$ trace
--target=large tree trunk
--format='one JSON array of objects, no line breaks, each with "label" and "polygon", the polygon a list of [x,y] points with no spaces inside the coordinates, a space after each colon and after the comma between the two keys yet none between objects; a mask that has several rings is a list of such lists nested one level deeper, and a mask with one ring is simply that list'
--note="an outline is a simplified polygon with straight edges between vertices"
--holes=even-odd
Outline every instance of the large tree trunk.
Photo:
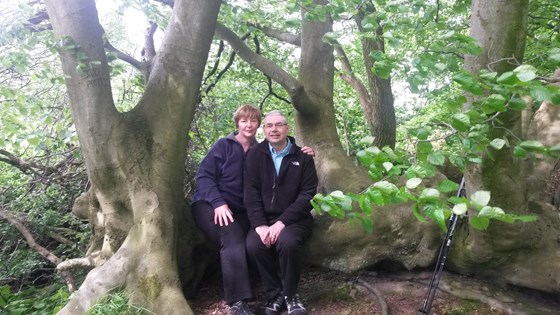
[{"label": "large tree trunk", "polygon": [[[302,17],[301,52],[297,79],[270,61],[255,53],[232,32],[222,25],[217,26],[217,33],[233,47],[241,58],[275,80],[285,88],[289,95],[295,110],[297,138],[300,143],[313,147],[316,153],[315,161],[320,183],[319,190],[323,192],[338,190],[357,192],[372,184],[365,169],[355,165],[344,153],[336,130],[333,99],[334,59],[332,46],[322,40],[324,35],[332,30],[332,20],[328,17],[322,20],[310,21]],[[440,234],[435,225],[418,224],[407,205],[397,207],[388,207],[375,212],[374,234],[368,234],[359,226],[347,221],[336,221],[327,216],[320,217],[316,221],[312,237],[307,243],[309,251],[308,261],[331,268],[352,272],[380,262],[390,262],[409,269],[428,266],[437,252]],[[315,5],[325,5],[328,0],[316,0]],[[400,235],[396,239],[393,235]]]},{"label": "large tree trunk", "polygon": [[[373,52],[378,51],[385,52],[384,44],[383,31],[382,27],[378,27],[375,34],[379,37],[375,39],[364,37],[361,39],[362,47],[362,56],[364,60],[365,69],[367,76],[369,88],[369,94],[367,98],[367,102],[361,101],[366,121],[374,139],[373,144],[379,147],[388,146],[394,149],[396,138],[396,122],[394,106],[394,100],[391,88],[391,82],[390,78],[384,79],[374,74],[373,69],[375,62],[371,56]],[[364,13],[361,13],[356,16],[356,24],[361,33],[366,32],[362,25],[363,18],[368,14],[374,14],[376,10],[372,3],[364,3]]]},{"label": "large tree trunk", "polygon": [[116,288],[126,288],[132,303],[143,306],[159,314],[192,313],[183,295],[177,269],[176,253],[178,224],[184,207],[183,186],[185,152],[188,128],[190,124],[220,5],[220,0],[190,1],[176,1],[163,43],[153,63],[152,71],[143,96],[137,107],[127,113],[119,113],[115,108],[111,92],[109,69],[103,47],[102,31],[93,0],[48,0],[46,4],[56,37],[63,43],[60,53],[73,116],[92,188],[84,209],[76,210],[91,218],[95,216],[98,230],[104,233],[103,242],[96,242],[101,247],[89,252],[98,264],[88,274],[83,284],[60,314],[82,314],[101,297]]},{"label": "large tree trunk", "polygon": [[[521,223],[507,224],[493,221],[487,232],[481,232],[465,227],[457,234],[450,258],[450,267],[462,273],[472,273],[493,277],[506,282],[532,288],[559,293],[560,289],[560,248],[558,241],[560,234],[560,222],[556,210],[546,201],[533,199],[531,190],[527,183],[528,173],[523,161],[513,156],[512,148],[506,147],[498,151],[492,151],[492,157],[486,156],[480,166],[469,168],[466,173],[467,183],[467,193],[482,189],[492,191],[491,203],[502,208],[508,212],[518,214],[536,214],[540,219],[534,223]],[[471,34],[485,51],[480,55],[466,57],[465,69],[474,73],[486,68],[490,68],[499,73],[512,70],[514,66],[506,60],[513,57],[521,64],[525,45],[529,0],[506,1],[502,0],[473,0],[471,19]],[[491,128],[490,139],[507,136],[511,144],[517,143],[517,137],[522,137],[521,122],[521,113],[517,111],[509,111],[498,116],[503,128]],[[504,128],[512,132],[515,136],[505,133]]]}]

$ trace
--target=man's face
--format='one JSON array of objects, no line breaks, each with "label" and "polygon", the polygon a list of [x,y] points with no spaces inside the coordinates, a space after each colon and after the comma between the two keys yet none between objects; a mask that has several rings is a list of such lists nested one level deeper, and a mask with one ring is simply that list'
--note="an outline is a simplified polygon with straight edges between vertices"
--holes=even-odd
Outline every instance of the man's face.
[{"label": "man's face", "polygon": [[287,136],[289,131],[289,128],[284,117],[279,115],[272,115],[266,117],[263,123],[264,134],[267,141],[274,146],[279,145],[286,143]]}]

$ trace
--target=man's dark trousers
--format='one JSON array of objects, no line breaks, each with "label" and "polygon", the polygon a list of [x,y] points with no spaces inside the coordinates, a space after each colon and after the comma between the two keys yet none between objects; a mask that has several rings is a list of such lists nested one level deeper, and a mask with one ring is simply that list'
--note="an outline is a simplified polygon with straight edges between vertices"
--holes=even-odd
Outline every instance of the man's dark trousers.
[{"label": "man's dark trousers", "polygon": [[302,267],[304,252],[303,246],[305,241],[311,234],[313,219],[306,219],[285,227],[281,232],[276,243],[270,247],[266,247],[262,242],[257,232],[252,228],[247,235],[247,254],[259,271],[262,278],[263,287],[269,300],[280,293],[285,296],[292,297],[297,291]]}]

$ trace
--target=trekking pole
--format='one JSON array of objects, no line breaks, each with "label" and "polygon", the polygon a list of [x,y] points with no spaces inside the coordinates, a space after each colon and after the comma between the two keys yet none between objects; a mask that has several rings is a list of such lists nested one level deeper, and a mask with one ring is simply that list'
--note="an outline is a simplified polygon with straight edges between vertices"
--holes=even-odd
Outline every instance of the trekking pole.
[{"label": "trekking pole", "polygon": [[[447,231],[445,235],[441,246],[433,275],[425,298],[422,307],[419,311],[418,315],[428,315],[430,311],[440,279],[447,256],[447,254],[451,245],[453,236],[457,223],[458,219],[458,215],[452,213],[447,226]],[[458,192],[457,193],[457,197],[463,197],[466,195],[464,186],[465,184],[465,180],[463,176]]]}]

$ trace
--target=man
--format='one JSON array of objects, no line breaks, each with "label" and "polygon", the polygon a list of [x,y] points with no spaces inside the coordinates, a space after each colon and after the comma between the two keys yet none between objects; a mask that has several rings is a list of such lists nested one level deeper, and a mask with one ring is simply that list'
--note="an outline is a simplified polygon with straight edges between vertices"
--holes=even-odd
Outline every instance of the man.
[{"label": "man", "polygon": [[286,304],[290,315],[307,313],[300,300],[297,290],[302,266],[304,241],[310,236],[313,220],[310,212],[312,208],[310,201],[316,193],[318,181],[313,158],[302,153],[292,137],[288,137],[289,127],[285,117],[280,111],[273,111],[264,116],[263,127],[266,140],[250,149],[246,159],[244,178],[244,201],[251,227],[247,236],[247,253],[256,266],[261,276],[263,287],[266,292],[268,300],[264,308],[266,315],[278,314]]}]

